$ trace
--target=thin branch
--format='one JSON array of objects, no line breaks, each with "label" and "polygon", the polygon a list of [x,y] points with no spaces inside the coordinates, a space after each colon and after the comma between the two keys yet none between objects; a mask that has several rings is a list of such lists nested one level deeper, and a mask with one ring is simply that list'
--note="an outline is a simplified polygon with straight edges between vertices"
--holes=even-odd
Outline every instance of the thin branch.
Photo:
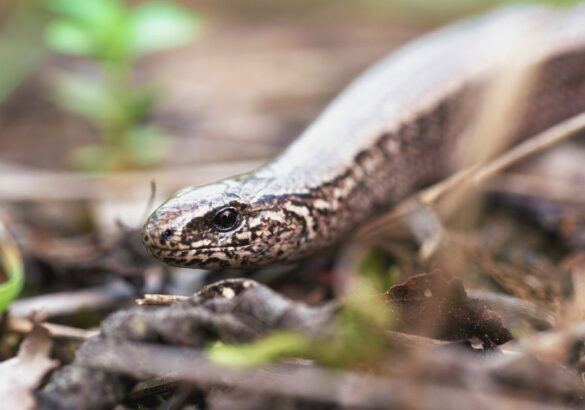
[{"label": "thin branch", "polygon": [[423,383],[419,380],[398,379],[389,377],[376,377],[351,371],[337,371],[314,366],[298,365],[273,365],[255,369],[228,368],[212,362],[200,351],[120,341],[110,342],[103,341],[92,346],[91,351],[83,361],[86,365],[133,376],[138,379],[155,377],[161,374],[169,374],[176,380],[200,386],[228,386],[244,391],[289,397],[295,397],[323,402],[331,402],[343,406],[353,406],[363,408],[400,408],[413,404],[413,392],[422,389],[426,392],[424,396],[416,396],[422,400],[416,403],[422,408],[433,409],[444,408],[444,403],[451,403],[453,407],[464,408],[472,407],[487,400],[495,408],[501,406],[508,408],[519,406],[523,408],[553,409],[562,408],[552,403],[539,402],[496,391],[487,382],[483,391],[441,385],[431,382]]},{"label": "thin branch", "polygon": [[490,182],[486,189],[490,192],[499,193],[503,193],[526,197],[536,197],[555,202],[560,202],[567,205],[578,206],[582,206],[585,202],[585,192],[577,188],[574,181],[560,179],[552,176],[544,176],[512,172],[509,172],[504,176],[497,178]]},{"label": "thin branch", "polygon": [[150,181],[156,180],[161,193],[166,195],[186,186],[208,183],[212,181],[251,171],[261,165],[266,161],[240,161],[185,167],[171,167],[164,169],[148,171],[123,172],[112,174],[62,172],[42,170],[0,162],[0,200],[4,202],[25,201],[43,201],[52,200],[61,201],[92,200],[96,199],[105,200],[127,200],[131,199],[144,200],[150,196]]},{"label": "thin branch", "polygon": [[[97,335],[99,331],[81,329],[63,325],[44,322],[39,323],[48,330],[51,337],[80,340],[86,340],[93,336]],[[10,332],[22,334],[27,334],[32,331],[34,324],[33,320],[22,318],[9,316],[6,321],[6,329]]]},{"label": "thin branch", "polygon": [[44,318],[67,315],[76,313],[82,310],[92,310],[109,308],[114,307],[132,300],[136,296],[131,286],[121,280],[108,283],[104,285],[73,291],[61,292],[36,296],[17,300],[12,303],[10,310],[11,316],[23,318],[28,317],[34,314],[40,312]]},{"label": "thin branch", "polygon": [[139,305],[170,305],[188,300],[191,298],[187,296],[176,295],[154,294],[145,294],[143,298],[135,301]]},{"label": "thin branch", "polygon": [[462,187],[468,187],[477,188],[507,168],[573,137],[585,129],[585,113],[581,113],[564,121],[533,137],[515,146],[503,154],[484,164],[478,165],[462,170],[422,191],[399,204],[389,213],[378,218],[357,233],[357,237],[361,239],[372,239],[385,232],[389,226],[422,207],[434,207],[438,202],[449,194]]}]

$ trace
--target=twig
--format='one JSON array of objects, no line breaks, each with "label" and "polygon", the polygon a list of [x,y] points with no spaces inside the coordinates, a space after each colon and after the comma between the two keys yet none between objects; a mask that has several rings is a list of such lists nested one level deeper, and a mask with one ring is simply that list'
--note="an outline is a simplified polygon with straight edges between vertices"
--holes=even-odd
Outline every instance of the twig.
[{"label": "twig", "polygon": [[529,157],[541,152],[563,141],[570,139],[585,129],[585,113],[581,113],[564,121],[533,137],[517,145],[506,152],[485,164],[473,166],[460,171],[430,187],[421,191],[413,197],[402,202],[389,213],[378,218],[357,233],[357,237],[363,239],[373,238],[387,230],[389,225],[393,224],[422,207],[433,207],[448,194],[464,186],[476,188],[506,169]]},{"label": "twig", "polygon": [[538,332],[511,343],[510,349],[523,352],[529,355],[533,355],[542,360],[559,363],[566,365],[570,364],[575,365],[574,361],[576,357],[579,357],[580,348],[585,340],[585,321],[581,321],[553,331],[543,332]]},{"label": "twig", "polygon": [[156,197],[156,182],[153,178],[150,182],[150,195],[144,210],[144,212],[141,218],[142,221],[145,221],[150,213],[155,203]]},{"label": "twig", "polygon": [[186,301],[191,298],[187,296],[174,295],[154,294],[145,294],[143,298],[136,300],[138,305],[171,305],[180,302]]},{"label": "twig", "polygon": [[[542,322],[545,322],[553,327],[556,323],[556,318],[554,313],[548,309],[541,307],[536,304],[510,295],[477,289],[468,289],[467,294],[472,298],[478,299],[494,307],[495,311],[501,309],[521,314],[523,317]],[[499,309],[495,309],[497,306]]]},{"label": "twig", "polygon": [[[570,139],[585,129],[585,113],[581,113],[562,122],[518,145],[493,160],[482,166],[470,171],[469,180],[474,186],[478,186],[507,168],[529,157],[546,150],[563,141]],[[427,192],[423,197],[423,201],[428,202],[435,201],[434,196],[441,196],[440,192],[431,193]]]},{"label": "twig", "polygon": [[335,371],[314,366],[294,365],[274,365],[258,369],[247,369],[227,368],[209,361],[201,351],[174,348],[137,343],[105,341],[94,345],[84,361],[88,365],[129,375],[139,379],[155,377],[161,374],[172,374],[173,379],[199,386],[228,386],[244,391],[335,403],[341,406],[354,406],[362,408],[400,408],[413,405],[413,392],[422,389],[427,393],[423,396],[417,396],[419,400],[416,405],[426,409],[439,409],[444,407],[444,403],[448,403],[455,408],[468,408],[488,399],[495,409],[499,406],[542,409],[556,409],[560,407],[550,403],[539,402],[496,392],[486,384],[486,391],[476,391],[405,378],[399,379],[373,376],[350,371]]},{"label": "twig", "polygon": [[[97,331],[81,329],[63,325],[50,323],[46,322],[42,322],[41,325],[47,329],[52,337],[57,338],[61,338],[81,340],[86,340],[93,336],[97,335],[99,332]],[[29,319],[10,316],[7,317],[6,324],[7,331],[22,334],[26,334],[32,331],[34,325],[33,321]]]},{"label": "twig", "polygon": [[536,197],[555,202],[560,202],[564,204],[582,206],[585,202],[585,192],[577,188],[575,183],[568,180],[562,180],[549,176],[543,176],[526,174],[522,173],[511,172],[490,182],[486,189],[490,192],[503,193],[526,197]]},{"label": "twig", "polygon": [[404,333],[396,331],[388,331],[387,333],[393,345],[397,345],[405,347],[410,349],[415,348],[426,349],[439,347],[448,345],[452,342],[416,335]]},{"label": "twig", "polygon": [[39,201],[54,200],[61,201],[105,199],[116,200],[138,199],[143,200],[149,197],[150,181],[156,180],[161,192],[165,195],[185,186],[201,184],[242,173],[258,168],[265,161],[241,161],[186,167],[176,167],[160,170],[145,172],[123,172],[116,174],[86,174],[67,172],[53,172],[3,163],[0,164],[0,200],[4,202],[13,201]]},{"label": "twig", "polygon": [[81,310],[90,310],[101,309],[118,305],[123,302],[132,300],[135,294],[131,286],[122,281],[116,281],[107,284],[77,291],[62,292],[21,299],[14,301],[10,308],[11,315],[15,317],[28,317],[40,311],[45,318],[65,315],[75,313]]}]

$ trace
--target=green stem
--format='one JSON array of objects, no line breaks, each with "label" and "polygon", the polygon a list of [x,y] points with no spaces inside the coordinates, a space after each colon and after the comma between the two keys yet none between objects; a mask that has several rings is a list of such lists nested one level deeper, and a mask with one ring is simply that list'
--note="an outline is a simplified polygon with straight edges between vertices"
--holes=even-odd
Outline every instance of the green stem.
[{"label": "green stem", "polygon": [[135,125],[135,120],[129,110],[128,99],[133,90],[132,75],[132,64],[127,60],[122,62],[101,62],[102,81],[104,87],[110,95],[114,96],[116,105],[116,115],[104,122],[101,127],[105,142],[113,150],[118,151],[126,145],[125,140],[128,133]]}]

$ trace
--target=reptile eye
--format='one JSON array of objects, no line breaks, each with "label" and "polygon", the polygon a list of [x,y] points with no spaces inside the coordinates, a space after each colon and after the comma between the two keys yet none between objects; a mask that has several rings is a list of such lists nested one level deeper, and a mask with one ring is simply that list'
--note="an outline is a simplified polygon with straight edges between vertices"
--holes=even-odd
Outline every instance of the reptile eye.
[{"label": "reptile eye", "polygon": [[240,216],[237,210],[233,208],[224,208],[216,213],[212,221],[213,226],[217,229],[221,231],[226,231],[231,229],[235,227],[240,220]]},{"label": "reptile eye", "polygon": [[173,235],[173,230],[169,229],[167,229],[162,232],[162,239],[166,240],[170,240]]}]

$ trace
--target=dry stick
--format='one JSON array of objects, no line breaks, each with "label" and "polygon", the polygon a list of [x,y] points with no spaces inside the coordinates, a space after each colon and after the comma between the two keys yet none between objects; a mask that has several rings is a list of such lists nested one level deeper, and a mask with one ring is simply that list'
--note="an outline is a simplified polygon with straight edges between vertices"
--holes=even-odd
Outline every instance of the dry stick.
[{"label": "dry stick", "polygon": [[120,280],[117,280],[106,284],[73,291],[67,291],[41,295],[28,298],[19,299],[11,303],[10,312],[13,317],[18,317],[25,318],[40,312],[45,319],[57,316],[67,315],[76,313],[82,310],[95,310],[109,308],[118,306],[131,300],[135,297],[135,293],[130,285]]},{"label": "dry stick", "polygon": [[143,298],[135,301],[139,305],[170,305],[189,300],[191,298],[188,296],[176,295],[154,294],[145,294]]},{"label": "dry stick", "polygon": [[467,289],[466,292],[469,297],[486,303],[495,310],[502,311],[512,311],[519,314],[523,317],[533,320],[543,321],[554,327],[556,323],[556,317],[552,310],[546,309],[534,303],[508,295],[479,289]]},{"label": "dry stick", "polygon": [[5,203],[19,201],[44,201],[111,200],[138,200],[142,201],[149,196],[149,181],[156,180],[161,192],[165,195],[185,186],[202,184],[250,171],[257,168],[266,162],[261,160],[217,163],[193,166],[180,166],[150,171],[130,171],[111,174],[89,173],[79,173],[59,171],[42,171],[29,167],[17,166],[0,162],[0,201]]},{"label": "dry stick", "polygon": [[147,220],[148,216],[152,210],[154,206],[156,198],[156,182],[153,178],[150,182],[150,195],[145,208],[142,216],[140,220],[143,221]]},{"label": "dry stick", "polygon": [[511,408],[558,409],[563,408],[553,403],[545,403],[496,391],[486,384],[486,389],[482,391],[467,390],[453,386],[443,386],[429,382],[424,384],[417,380],[404,380],[380,377],[374,377],[350,371],[337,371],[313,366],[291,365],[274,365],[253,369],[228,368],[211,362],[201,351],[150,345],[143,343],[117,341],[105,342],[93,344],[90,354],[82,360],[88,365],[133,376],[138,379],[155,377],[161,374],[171,374],[173,379],[199,386],[228,386],[243,391],[292,397],[335,403],[342,406],[366,408],[400,408],[413,405],[413,395],[422,389],[425,393],[417,404],[420,408],[437,409],[444,408],[444,403],[449,403],[455,408],[469,408],[488,399],[495,409],[500,407]]},{"label": "dry stick", "polygon": [[[39,323],[48,330],[51,337],[60,338],[82,340],[86,340],[93,336],[97,335],[99,332],[97,331],[81,329],[63,325],[44,322]],[[22,334],[28,334],[33,328],[33,321],[29,319],[9,316],[6,321],[6,329],[10,332]]]},{"label": "dry stick", "polygon": [[504,178],[498,178],[491,182],[486,188],[489,192],[512,194],[517,196],[542,198],[552,202],[560,202],[564,204],[582,206],[585,202],[585,192],[581,191],[575,190],[575,183],[568,179],[564,180],[560,180],[551,176],[544,176],[512,172],[508,172]]},{"label": "dry stick", "polygon": [[406,200],[401,203],[388,214],[382,216],[357,233],[359,239],[375,239],[379,234],[383,235],[390,225],[423,207],[432,207],[447,194],[465,185],[472,187],[477,187],[507,168],[527,158],[543,151],[574,136],[585,129],[585,113],[581,113],[568,119],[529,139],[517,145],[496,158],[484,164],[471,167],[460,171],[432,186],[420,192],[412,198]]}]

